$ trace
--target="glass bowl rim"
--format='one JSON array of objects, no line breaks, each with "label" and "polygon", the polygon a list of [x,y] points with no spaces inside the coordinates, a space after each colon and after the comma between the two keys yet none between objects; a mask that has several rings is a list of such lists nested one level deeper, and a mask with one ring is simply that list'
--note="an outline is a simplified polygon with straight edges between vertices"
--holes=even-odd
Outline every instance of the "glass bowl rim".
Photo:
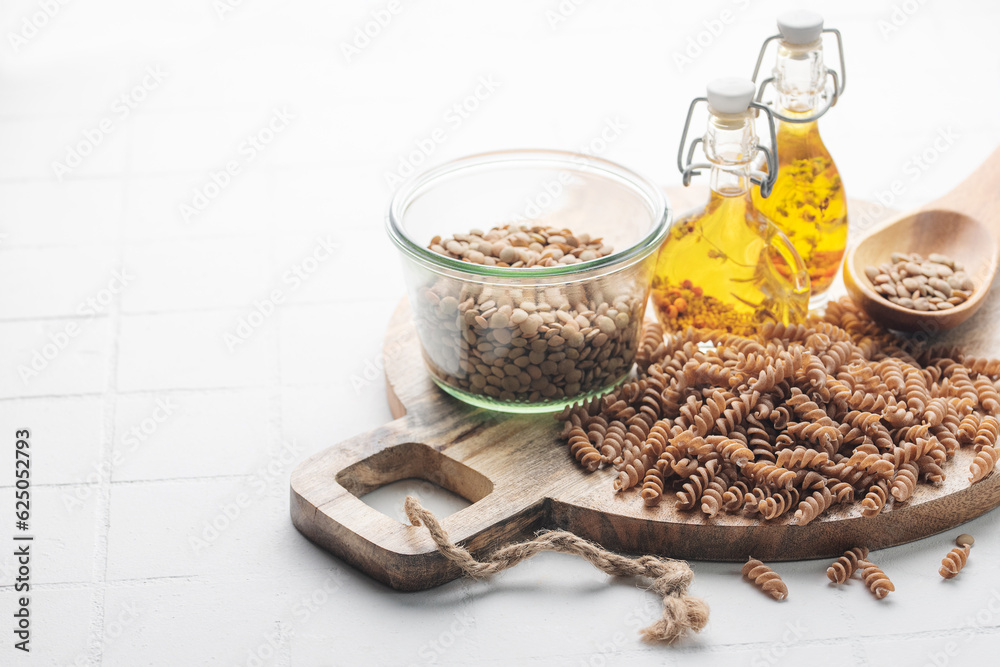
[{"label": "glass bowl rim", "polygon": [[[472,275],[512,278],[563,276],[616,266],[656,250],[668,231],[672,210],[666,197],[658,188],[636,172],[604,158],[568,151],[549,149],[506,149],[475,154],[452,160],[428,169],[412,177],[398,188],[391,198],[386,217],[386,227],[391,240],[403,252],[428,264]],[[578,263],[553,267],[498,267],[467,262],[445,256],[415,243],[404,230],[401,221],[406,208],[415,197],[438,180],[466,169],[517,162],[542,165],[546,163],[586,170],[622,181],[645,198],[654,216],[656,211],[660,212],[649,231],[633,245],[600,258]]]}]

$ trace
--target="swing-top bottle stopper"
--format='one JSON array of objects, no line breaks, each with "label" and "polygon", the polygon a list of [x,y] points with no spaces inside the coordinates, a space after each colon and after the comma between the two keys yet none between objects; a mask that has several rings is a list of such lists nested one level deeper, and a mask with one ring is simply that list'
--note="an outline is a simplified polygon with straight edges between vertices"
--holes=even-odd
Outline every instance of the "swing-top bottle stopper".
[{"label": "swing-top bottle stopper", "polygon": [[[689,185],[692,177],[715,166],[730,166],[759,164],[758,156],[763,156],[768,171],[749,169],[750,182],[760,186],[761,196],[768,197],[777,177],[777,148],[774,118],[771,109],[755,101],[756,86],[750,80],[734,77],[715,79],[707,85],[707,96],[695,98],[690,104],[683,131],[678,154],[678,167],[682,174],[684,186]],[[709,118],[705,135],[694,139],[687,145],[687,137],[695,108],[702,102],[706,103]],[[754,128],[758,112],[763,112],[768,122],[769,146],[761,146]],[[696,148],[701,145],[706,162],[693,162]]]}]

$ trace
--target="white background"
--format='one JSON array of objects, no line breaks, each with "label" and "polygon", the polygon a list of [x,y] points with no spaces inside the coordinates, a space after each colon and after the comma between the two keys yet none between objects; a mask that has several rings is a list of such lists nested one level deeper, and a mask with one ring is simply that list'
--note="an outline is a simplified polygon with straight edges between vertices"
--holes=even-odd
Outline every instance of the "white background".
[{"label": "white background", "polygon": [[[287,475],[300,459],[390,419],[379,372],[381,333],[403,290],[397,259],[381,228],[391,174],[436,127],[446,130],[427,162],[508,146],[583,149],[611,120],[626,127],[601,153],[665,185],[678,183],[675,158],[685,108],[712,76],[750,74],[759,46],[789,2],[712,0],[704,2],[400,1],[400,9],[358,54],[343,50],[387,2],[224,0],[4,2],[0,15],[0,447],[12,450],[14,428],[33,429],[33,635],[30,662],[12,649],[13,562],[0,546],[0,663],[137,665],[576,664],[993,664],[1000,626],[1000,532],[991,513],[964,528],[979,538],[966,572],[947,584],[935,572],[956,531],[876,554],[899,590],[879,603],[856,581],[838,590],[827,586],[824,561],[781,564],[791,599],[776,604],[739,579],[737,564],[694,563],[696,592],[712,605],[712,620],[703,634],[674,648],[642,644],[636,629],[659,615],[658,601],[632,581],[614,581],[569,556],[544,555],[486,583],[460,581],[420,594],[398,594],[368,579],[301,538],[288,519]],[[845,36],[849,74],[846,96],[821,124],[851,197],[871,200],[900,181],[887,202],[900,209],[924,204],[953,187],[993,150],[1000,138],[996,2],[851,0],[815,4]],[[286,301],[232,353],[223,339],[274,288]],[[282,278],[328,239],[340,248],[297,288]],[[79,334],[26,380],[17,370],[74,324]],[[277,109],[295,117],[250,159],[245,140],[265,128]],[[459,124],[448,110],[475,93],[481,76],[499,83]],[[0,491],[0,541],[12,525],[12,474],[5,464]],[[217,537],[192,545],[197,538],[236,501],[246,501]],[[224,189],[209,186],[228,160],[240,169]],[[398,515],[402,495],[380,492],[378,506]],[[207,190],[212,196],[186,217],[182,208]],[[114,271],[125,268],[127,286],[108,290]],[[95,316],[81,312],[88,299],[104,300]],[[700,39],[689,63],[676,58]],[[429,498],[432,509],[447,510],[447,500]],[[143,82],[149,67],[166,75]],[[911,160],[927,152],[925,169]]]}]

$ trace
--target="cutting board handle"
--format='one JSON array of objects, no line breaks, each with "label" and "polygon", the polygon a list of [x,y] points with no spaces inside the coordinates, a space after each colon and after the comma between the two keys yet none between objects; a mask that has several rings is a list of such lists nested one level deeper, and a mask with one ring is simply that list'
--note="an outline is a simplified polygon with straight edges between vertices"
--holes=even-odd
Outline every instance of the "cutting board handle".
[{"label": "cutting board handle", "polygon": [[926,209],[948,209],[957,211],[977,219],[993,231],[995,237],[1000,238],[1000,146],[990,156],[963,181],[956,186],[951,191],[929,205]]},{"label": "cutting board handle", "polygon": [[[488,551],[499,545],[523,539],[542,527],[543,495],[526,499],[522,487],[507,480],[493,481],[474,467],[474,456],[467,455],[494,445],[499,437],[518,437],[503,420],[483,411],[467,411],[462,418],[426,421],[407,415],[365,434],[358,435],[301,463],[291,475],[292,520],[300,532],[356,567],[400,590],[420,590],[461,576],[461,570],[440,553],[424,528],[406,525],[365,504],[362,496],[397,480],[414,478],[428,481],[471,501],[471,505],[440,520],[455,542],[462,542],[471,551]],[[461,457],[467,464],[441,451],[446,448]]]}]

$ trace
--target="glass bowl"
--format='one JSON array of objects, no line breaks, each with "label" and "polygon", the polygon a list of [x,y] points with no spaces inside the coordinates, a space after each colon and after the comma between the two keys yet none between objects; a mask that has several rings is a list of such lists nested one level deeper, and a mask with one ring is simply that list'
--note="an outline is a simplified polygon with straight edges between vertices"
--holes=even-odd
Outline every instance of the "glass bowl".
[{"label": "glass bowl", "polygon": [[[426,366],[435,382],[446,392],[473,405],[509,412],[549,412],[605,392],[628,376],[636,354],[656,257],[669,225],[670,210],[660,190],[632,171],[606,160],[569,152],[542,150],[512,150],[479,154],[449,162],[417,176],[400,187],[389,205],[387,231],[401,253],[410,303]],[[551,226],[599,239],[614,251],[596,259],[551,267],[516,268],[481,265],[445,256],[429,249],[432,239],[508,223]]]}]

